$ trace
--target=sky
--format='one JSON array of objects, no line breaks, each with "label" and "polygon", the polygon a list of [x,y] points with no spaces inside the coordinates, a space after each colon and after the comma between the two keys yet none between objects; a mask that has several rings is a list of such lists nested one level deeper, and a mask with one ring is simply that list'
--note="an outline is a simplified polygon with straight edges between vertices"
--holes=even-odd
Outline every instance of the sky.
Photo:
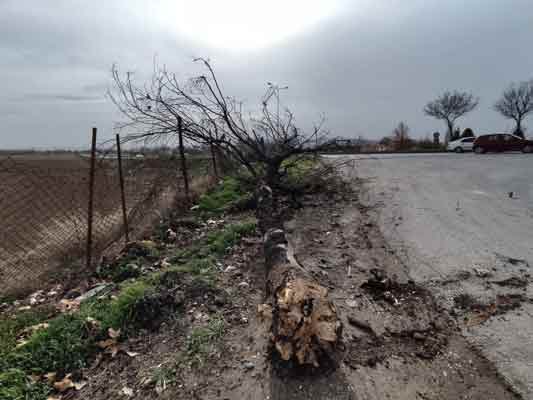
[{"label": "sky", "polygon": [[[514,125],[495,112],[491,106],[511,82],[533,79],[533,8],[530,0],[227,0],[92,0],[0,0],[0,74],[2,85],[0,96],[0,148],[86,148],[89,142],[91,127],[98,127],[100,141],[112,137],[114,124],[122,118],[105,93],[112,85],[110,69],[115,63],[121,72],[131,71],[140,84],[149,77],[155,60],[185,79],[200,71],[192,58],[205,57],[211,61],[226,93],[242,100],[250,110],[256,109],[269,81],[289,88],[280,92],[282,107],[289,107],[295,115],[297,124],[307,130],[324,115],[327,127],[333,137],[378,139],[389,134],[400,121],[408,123],[413,137],[422,138],[436,131],[445,132],[444,123],[425,116],[422,111],[425,103],[447,90],[469,91],[480,98],[479,108],[457,122],[461,128],[471,127],[476,134],[510,130]],[[533,137],[533,119],[532,115],[525,123]]]}]

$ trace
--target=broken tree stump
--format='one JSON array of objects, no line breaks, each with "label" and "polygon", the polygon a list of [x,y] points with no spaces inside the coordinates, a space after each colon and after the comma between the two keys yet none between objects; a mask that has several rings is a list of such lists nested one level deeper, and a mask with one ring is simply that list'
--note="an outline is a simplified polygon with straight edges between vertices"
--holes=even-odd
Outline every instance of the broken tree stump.
[{"label": "broken tree stump", "polygon": [[[284,230],[276,227],[271,227],[264,235],[264,248],[266,272],[266,293],[271,307],[259,306],[264,315],[267,308],[269,316],[271,310],[271,337],[274,349],[283,361],[294,361],[297,365],[318,367],[335,359],[335,353],[337,346],[341,339],[342,325],[333,303],[328,297],[328,289],[316,282],[311,276],[294,258],[293,251],[286,237]],[[262,189],[258,201],[258,207],[265,207],[257,213],[259,218],[261,214],[269,219],[275,214],[274,210],[267,209],[275,203],[271,200],[272,190]],[[258,224],[263,227],[280,225],[270,220],[265,220]]]}]

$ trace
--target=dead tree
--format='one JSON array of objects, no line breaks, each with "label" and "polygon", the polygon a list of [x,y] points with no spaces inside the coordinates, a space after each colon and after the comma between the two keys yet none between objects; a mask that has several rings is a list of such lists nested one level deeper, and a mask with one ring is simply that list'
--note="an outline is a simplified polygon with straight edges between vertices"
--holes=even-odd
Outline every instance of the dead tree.
[{"label": "dead tree", "polygon": [[110,92],[110,97],[125,117],[125,121],[120,124],[120,128],[132,131],[129,136],[130,140],[161,141],[168,141],[176,136],[178,119],[182,118],[184,138],[190,142],[211,146],[212,145],[246,169],[253,180],[257,181],[264,180],[273,188],[277,188],[282,180],[283,172],[281,167],[285,160],[300,154],[310,152],[315,144],[321,142],[324,134],[322,130],[323,117],[310,133],[304,133],[295,126],[293,114],[287,109],[281,116],[271,111],[269,101],[264,101],[257,116],[246,115],[243,109],[243,104],[234,98],[225,95],[210,63],[204,59],[197,59],[204,73],[180,83],[176,75],[163,68],[155,68],[150,82],[145,85],[136,84],[131,73],[121,76],[116,66],[112,70],[116,90]]},{"label": "dead tree", "polygon": [[122,78],[115,66],[112,71],[117,89],[110,96],[126,118],[121,128],[135,130],[129,135],[132,140],[159,141],[174,137],[178,128],[176,121],[181,120],[184,138],[192,142],[215,147],[219,151],[236,162],[247,171],[249,176],[268,196],[261,195],[257,212],[260,228],[265,234],[264,244],[266,255],[267,277],[267,291],[272,300],[273,317],[272,332],[274,347],[282,360],[293,360],[300,364],[309,364],[317,366],[324,355],[331,355],[339,339],[341,326],[332,302],[328,298],[328,290],[317,283],[295,261],[285,235],[276,200],[276,194],[283,190],[287,167],[307,153],[316,151],[317,145],[323,142],[323,117],[308,135],[295,126],[293,114],[287,109],[281,117],[278,112],[271,112],[268,99],[264,98],[257,116],[246,115],[240,102],[224,95],[220,84],[209,62],[203,59],[198,59],[204,73],[183,83],[179,82],[176,76],[163,68],[156,69],[149,85],[138,86],[129,72]]},{"label": "dead tree", "polygon": [[501,98],[494,104],[494,109],[507,119],[511,119],[515,121],[516,125],[513,134],[524,137],[522,122],[527,115],[533,112],[533,80],[525,82],[522,82],[518,84],[511,84],[504,92]]},{"label": "dead tree", "polygon": [[409,127],[405,122],[401,121],[393,131],[392,137],[394,145],[397,150],[405,150],[409,148],[411,144],[411,140],[409,137]]},{"label": "dead tree", "polygon": [[436,99],[426,104],[424,108],[424,113],[427,115],[446,122],[448,129],[445,142],[447,143],[453,135],[455,121],[473,110],[477,107],[479,100],[469,93],[456,91],[452,92],[446,91],[445,93]]}]

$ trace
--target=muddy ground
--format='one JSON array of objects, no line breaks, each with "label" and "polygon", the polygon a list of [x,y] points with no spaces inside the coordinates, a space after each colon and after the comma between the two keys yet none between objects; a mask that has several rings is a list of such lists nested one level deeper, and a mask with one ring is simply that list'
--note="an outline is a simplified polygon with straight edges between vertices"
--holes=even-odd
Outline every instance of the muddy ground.
[{"label": "muddy ground", "polygon": [[[378,224],[380,207],[360,203],[367,187],[361,180],[339,190],[303,198],[303,206],[286,225],[299,263],[329,289],[343,322],[343,342],[340,347],[336,368],[310,373],[291,372],[271,360],[268,335],[256,312],[258,305],[264,302],[264,271],[262,260],[261,238],[246,239],[224,259],[214,292],[191,292],[187,296],[183,313],[168,321],[155,333],[143,333],[125,343],[129,350],[138,354],[133,357],[121,352],[114,358],[99,359],[84,373],[87,383],[85,387],[64,397],[100,400],[112,398],[211,399],[267,399],[274,400],[307,399],[513,399],[520,398],[499,375],[493,365],[468,343],[461,332],[461,326],[471,320],[481,324],[516,307],[516,300],[505,298],[494,304],[475,304],[467,298],[458,299],[457,310],[462,310],[460,315],[449,312],[434,296],[431,286],[417,285],[410,278],[410,269],[383,237]],[[221,315],[226,322],[226,332],[201,364],[192,366],[182,360],[183,348],[192,327],[201,323],[206,315]]]},{"label": "muddy ground", "polygon": [[410,155],[377,155],[361,159],[357,156],[352,157],[357,162],[353,171],[346,170],[347,175],[365,178],[367,189],[361,199],[362,203],[379,208],[378,224],[386,239],[409,270],[412,279],[431,290],[438,302],[459,320],[464,336],[491,361],[510,384],[527,399],[533,399],[533,290],[532,280],[533,249],[531,245],[533,192],[532,157],[525,154],[489,154],[478,157],[474,154]]}]

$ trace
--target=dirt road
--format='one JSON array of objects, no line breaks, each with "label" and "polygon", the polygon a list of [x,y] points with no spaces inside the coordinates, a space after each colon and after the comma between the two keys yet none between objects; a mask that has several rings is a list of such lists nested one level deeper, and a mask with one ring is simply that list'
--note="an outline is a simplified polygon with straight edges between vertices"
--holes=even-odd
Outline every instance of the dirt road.
[{"label": "dirt road", "polygon": [[444,155],[411,155],[355,156],[356,167],[345,171],[348,176],[362,178],[366,189],[362,200],[365,205],[379,207],[378,223],[380,230],[405,269],[408,276],[435,296],[439,304],[454,315],[462,328],[462,334],[490,360],[509,384],[526,398],[533,398],[533,292],[530,273],[533,260],[533,157],[521,154],[485,155]]}]

